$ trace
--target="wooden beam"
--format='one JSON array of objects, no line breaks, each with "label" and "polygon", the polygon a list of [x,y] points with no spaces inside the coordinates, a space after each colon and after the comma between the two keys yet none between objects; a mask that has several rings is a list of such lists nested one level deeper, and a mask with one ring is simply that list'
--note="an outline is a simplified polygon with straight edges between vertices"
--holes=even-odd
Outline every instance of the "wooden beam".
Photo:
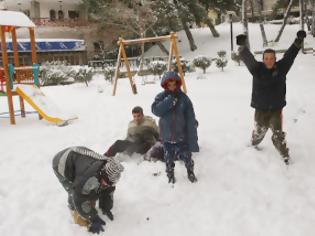
[{"label": "wooden beam", "polygon": [[11,32],[12,40],[13,52],[14,62],[14,66],[17,67],[19,66],[19,59],[18,48],[17,43],[16,30],[14,27]]},{"label": "wooden beam", "polygon": [[169,56],[168,61],[168,65],[167,70],[170,71],[171,71],[172,64],[173,54],[174,54],[173,47],[173,42],[171,39],[170,41]]},{"label": "wooden beam", "polygon": [[8,61],[7,48],[5,34],[5,28],[4,26],[0,26],[1,45],[2,55],[2,59],[4,71],[6,82],[6,91],[7,95],[8,103],[10,118],[10,122],[11,124],[15,124],[15,120],[13,102],[12,95],[10,86],[10,82],[8,70]]},{"label": "wooden beam", "polygon": [[170,40],[171,36],[172,35],[166,35],[168,36],[151,37],[138,39],[128,40],[122,40],[122,43],[125,45],[131,45],[145,43],[154,42],[158,42]]},{"label": "wooden beam", "polygon": [[172,42],[173,46],[173,49],[176,60],[177,65],[178,69],[180,75],[183,88],[184,93],[187,93],[186,83],[185,82],[184,75],[180,60],[179,53],[176,42],[176,36],[177,35],[173,34],[171,39],[173,43]]},{"label": "wooden beam", "polygon": [[117,83],[118,83],[119,71],[121,59],[121,56],[123,44],[121,43],[121,39],[119,42],[120,42],[119,51],[117,59],[115,72],[114,76],[114,80],[113,91],[112,96],[115,96],[116,95]]},{"label": "wooden beam", "polygon": [[35,41],[35,37],[34,28],[29,28],[29,32],[31,45],[31,54],[32,64],[36,64],[37,62],[36,46]]},{"label": "wooden beam", "polygon": [[[35,35],[34,28],[30,27],[29,30],[30,39],[31,45],[31,55],[32,65],[35,64],[37,64],[37,59],[36,48]],[[41,121],[42,117],[39,113],[39,118]],[[38,85],[39,87],[39,84]]]},{"label": "wooden beam", "polygon": [[127,74],[129,79],[133,94],[137,94],[136,84],[134,83],[131,72],[130,67],[126,53],[124,47],[122,47],[122,50],[121,50],[123,58],[124,58],[124,62],[127,70]]},{"label": "wooden beam", "polygon": [[[19,56],[17,43],[16,28],[13,28],[11,32],[12,37],[13,53],[14,59],[14,63],[15,69],[17,66],[18,68],[20,64],[19,61]],[[21,117],[25,117],[25,107],[23,98],[20,95],[19,97],[20,107],[21,113]],[[19,75],[17,74],[16,74],[17,76]]]}]

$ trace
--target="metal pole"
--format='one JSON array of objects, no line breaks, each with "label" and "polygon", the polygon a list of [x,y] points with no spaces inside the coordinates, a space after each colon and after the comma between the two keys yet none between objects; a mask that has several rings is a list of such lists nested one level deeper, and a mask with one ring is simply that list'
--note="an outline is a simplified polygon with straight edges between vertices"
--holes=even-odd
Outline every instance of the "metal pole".
[{"label": "metal pole", "polygon": [[231,52],[235,51],[234,50],[233,35],[233,25],[232,14],[229,14],[230,26],[231,40]]}]

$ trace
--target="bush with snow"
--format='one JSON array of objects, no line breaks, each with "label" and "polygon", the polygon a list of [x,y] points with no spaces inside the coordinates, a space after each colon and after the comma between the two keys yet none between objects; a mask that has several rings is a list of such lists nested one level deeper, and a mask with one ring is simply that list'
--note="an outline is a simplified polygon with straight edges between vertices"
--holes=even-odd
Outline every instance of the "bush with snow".
[{"label": "bush with snow", "polygon": [[116,69],[112,66],[108,65],[104,65],[103,71],[104,77],[105,80],[108,81],[112,82],[114,76],[115,70]]},{"label": "bush with snow", "polygon": [[[189,72],[189,61],[182,57],[180,57],[180,62],[184,75],[188,70]],[[172,66],[174,71],[178,73],[179,72],[176,60],[175,58],[172,62]]]},{"label": "bush with snow", "polygon": [[92,68],[87,66],[74,66],[66,65],[68,64],[64,61],[53,61],[51,62],[46,62],[42,63],[40,69],[42,84],[44,86],[51,85],[68,84],[76,82],[85,82],[87,86],[88,85],[87,83],[92,80],[93,73]]},{"label": "bush with snow", "polygon": [[67,66],[65,61],[54,61],[50,62],[45,62],[41,64],[40,71],[41,75],[42,85],[56,85],[60,84],[73,83],[74,81],[75,72],[72,67]]},{"label": "bush with snow", "polygon": [[87,66],[79,66],[74,78],[76,82],[85,83],[87,87],[89,82],[92,80],[93,74],[92,68]]},{"label": "bush with snow", "polygon": [[148,64],[148,68],[150,72],[154,75],[158,75],[160,79],[161,77],[161,76],[167,69],[167,65],[165,61],[159,60],[157,61],[152,61]]},{"label": "bush with snow", "polygon": [[216,58],[216,65],[219,69],[220,67],[222,72],[224,69],[225,66],[226,68],[228,61],[226,57],[226,51],[222,50],[218,52],[217,51],[217,55],[220,57]]},{"label": "bush with snow", "polygon": [[201,68],[203,71],[203,73],[206,73],[206,69],[211,65],[211,58],[204,56],[198,56],[193,59],[193,63],[195,67]]}]

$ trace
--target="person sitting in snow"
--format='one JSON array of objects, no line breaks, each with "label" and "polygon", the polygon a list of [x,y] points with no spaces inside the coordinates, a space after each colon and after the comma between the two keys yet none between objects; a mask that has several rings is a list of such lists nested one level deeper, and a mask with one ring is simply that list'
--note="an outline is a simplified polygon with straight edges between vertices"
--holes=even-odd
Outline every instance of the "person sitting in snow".
[{"label": "person sitting in snow", "polygon": [[125,152],[129,155],[136,153],[144,154],[156,143],[159,138],[159,130],[154,119],[149,116],[144,116],[142,107],[137,106],[132,109],[133,120],[129,122],[126,140],[118,140],[106,151],[104,155],[108,157],[112,157],[121,152]]},{"label": "person sitting in snow", "polygon": [[114,219],[111,210],[113,206],[113,195],[116,183],[117,183],[124,168],[120,163],[115,160],[103,156],[85,147],[69,147],[56,154],[53,159],[53,171],[68,194],[68,206],[72,212],[75,223],[87,227],[89,232],[95,233],[99,233],[104,230],[105,222],[98,214],[95,205],[96,201],[99,200],[99,207],[105,215],[107,215],[110,220]]},{"label": "person sitting in snow", "polygon": [[283,158],[284,162],[288,165],[290,162],[289,150],[286,143],[285,136],[282,125],[282,110],[286,103],[285,97],[286,93],[286,76],[290,69],[301,47],[306,36],[306,32],[302,30],[297,32],[297,37],[294,42],[285,53],[282,59],[276,62],[276,54],[274,50],[270,49],[266,49],[263,54],[263,62],[257,62],[253,55],[246,45],[247,37],[246,35],[237,35],[237,43],[239,46],[239,53],[242,60],[245,64],[250,72],[253,76],[253,80],[251,106],[255,109],[255,128],[252,133],[251,144],[256,147],[263,139],[268,129],[271,128],[273,133],[272,138],[273,144],[280,153]]},{"label": "person sitting in snow", "polygon": [[181,91],[181,80],[177,73],[172,71],[169,71],[164,74],[161,81],[161,85],[165,90],[156,96],[151,108],[152,108],[152,113],[161,118],[159,120],[160,136],[164,150],[164,157],[166,164],[166,171],[169,183],[175,183],[174,169],[175,165],[175,160],[177,157],[185,162],[186,170],[187,168],[188,179],[192,182],[198,181],[197,180],[194,173],[194,163],[191,152],[199,152],[197,129],[197,124],[192,103],[187,95]]}]

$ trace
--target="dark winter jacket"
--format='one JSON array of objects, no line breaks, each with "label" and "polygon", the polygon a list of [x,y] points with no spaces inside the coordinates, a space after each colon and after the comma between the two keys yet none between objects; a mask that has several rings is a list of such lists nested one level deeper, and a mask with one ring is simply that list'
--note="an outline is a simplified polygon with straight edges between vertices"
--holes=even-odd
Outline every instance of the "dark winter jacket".
[{"label": "dark winter jacket", "polygon": [[70,147],[56,154],[53,160],[53,170],[64,177],[69,183],[69,197],[72,198],[72,203],[75,209],[81,216],[91,222],[97,216],[97,212],[95,208],[91,206],[91,201],[97,201],[102,195],[103,201],[105,198],[108,203],[100,202],[100,206],[103,205],[104,210],[109,210],[112,206],[112,194],[116,187],[110,187],[107,189],[100,191],[100,172],[106,161],[104,157],[84,147]]},{"label": "dark winter jacket", "polygon": [[301,47],[294,42],[290,47],[285,53],[282,59],[276,62],[274,68],[268,70],[264,64],[264,63],[256,61],[253,55],[246,46],[241,46],[239,49],[240,56],[242,60],[245,64],[250,72],[253,76],[252,89],[252,94],[251,105],[252,107],[262,111],[272,111],[276,110],[281,109],[286,105],[286,76],[292,65]]},{"label": "dark winter jacket", "polygon": [[177,92],[171,92],[166,90],[157,95],[153,104],[152,105],[152,111],[156,116],[160,117],[159,123],[160,133],[160,137],[163,142],[169,142],[176,143],[183,142],[187,143],[190,151],[193,152],[199,152],[197,129],[197,120],[196,122],[193,106],[190,100],[187,95],[183,93],[180,89],[181,81],[178,75],[173,72],[167,72],[163,77],[161,83],[162,87],[166,88],[165,87],[167,81],[172,78],[176,75],[176,79],[178,86]]}]

